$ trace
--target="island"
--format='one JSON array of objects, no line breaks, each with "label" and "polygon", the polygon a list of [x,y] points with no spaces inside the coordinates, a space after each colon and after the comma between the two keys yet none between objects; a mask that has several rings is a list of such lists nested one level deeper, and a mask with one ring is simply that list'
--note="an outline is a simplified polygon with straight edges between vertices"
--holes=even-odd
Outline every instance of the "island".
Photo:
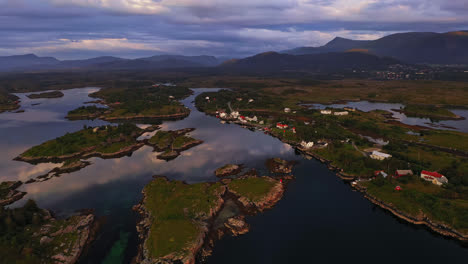
[{"label": "island", "polygon": [[5,92],[0,90],[0,113],[7,111],[12,111],[17,110],[20,106],[19,102],[20,103],[19,99],[20,98],[15,95]]},{"label": "island", "polygon": [[194,128],[187,128],[174,131],[157,131],[147,142],[148,145],[153,146],[156,151],[163,152],[156,157],[163,160],[170,160],[174,159],[179,156],[182,151],[186,150],[203,143],[204,142],[185,135],[195,130]]},{"label": "island", "polygon": [[293,161],[288,161],[278,158],[274,158],[272,159],[268,159],[266,162],[266,167],[273,173],[280,173],[287,174],[292,172],[292,167],[297,163]]},{"label": "island", "polygon": [[[286,183],[281,179],[266,177],[246,176],[233,179],[225,179],[220,182],[188,184],[180,181],[171,181],[164,177],[156,176],[144,189],[142,202],[135,206],[134,210],[138,211],[142,218],[137,227],[141,241],[138,255],[135,259],[136,263],[195,263],[196,259],[203,258],[209,255],[214,241],[221,238],[225,234],[240,235],[248,232],[249,227],[244,218],[245,214],[254,214],[273,207],[282,197]],[[227,206],[237,206],[239,214],[226,217],[224,213],[219,213]]]},{"label": "island", "polygon": [[449,110],[445,108],[432,105],[416,105],[412,104],[408,105],[401,109],[393,109],[394,111],[402,113],[409,117],[418,117],[427,118],[438,121],[445,120],[463,120],[464,118],[455,114]]},{"label": "island", "polygon": [[133,124],[126,123],[116,126],[109,125],[97,127],[86,127],[78,132],[70,133],[55,139],[46,142],[40,145],[31,148],[15,158],[15,160],[28,162],[33,164],[45,162],[60,162],[72,159],[88,158],[93,157],[110,158],[121,157],[129,154],[146,144],[136,139],[146,131]]},{"label": "island", "polygon": [[107,107],[87,106],[73,110],[68,113],[67,118],[71,120],[90,119],[94,119],[98,118],[110,122],[127,121],[131,120],[135,121],[156,122],[163,120],[171,120],[184,118],[190,114],[190,110],[181,104],[179,101],[193,93],[190,89],[183,87],[172,87],[160,86],[156,87],[152,86],[134,88],[105,88],[89,96],[100,99],[99,103]]},{"label": "island", "polygon": [[53,169],[49,172],[45,174],[29,180],[24,183],[28,184],[36,182],[43,182],[49,180],[54,177],[58,177],[62,174],[67,173],[78,171],[86,167],[91,165],[92,163],[88,161],[79,159],[68,159],[70,160],[65,160],[60,167],[57,167]]},{"label": "island", "polygon": [[31,99],[49,98],[60,98],[64,96],[64,94],[60,91],[53,91],[49,92],[47,92],[36,94],[32,94],[26,96]]},{"label": "island", "polygon": [[215,170],[215,175],[218,177],[224,177],[238,174],[239,173],[242,171],[242,165],[231,164],[227,164]]},{"label": "island", "polygon": [[84,212],[70,217],[66,219],[58,219],[54,218],[51,212],[47,210],[39,208],[33,200],[28,200],[23,207],[13,209],[0,207],[0,226],[0,254],[2,257],[2,263],[23,263],[27,264],[44,263],[51,263],[72,264],[76,263],[84,250],[91,242],[94,238],[97,226],[97,222],[94,215],[89,212]]},{"label": "island", "polygon": [[13,203],[23,198],[26,194],[25,192],[21,192],[17,190],[16,189],[22,185],[22,181],[8,181],[4,182],[0,182],[0,207],[2,207]]}]

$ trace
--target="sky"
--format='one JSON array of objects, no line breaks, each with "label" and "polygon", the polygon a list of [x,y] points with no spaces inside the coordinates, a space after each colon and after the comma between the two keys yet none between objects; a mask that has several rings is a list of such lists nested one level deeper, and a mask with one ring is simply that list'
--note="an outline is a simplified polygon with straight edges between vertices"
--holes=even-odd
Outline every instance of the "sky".
[{"label": "sky", "polygon": [[0,56],[33,53],[40,56],[53,56],[60,59],[80,59],[101,56],[117,56],[127,58],[135,58],[163,54],[200,55],[210,55],[228,57],[243,57],[266,51],[278,51],[303,46],[322,46],[337,36],[355,39],[376,39],[391,33],[417,31],[444,32],[459,30],[468,30],[468,0],[263,0],[0,0]]}]

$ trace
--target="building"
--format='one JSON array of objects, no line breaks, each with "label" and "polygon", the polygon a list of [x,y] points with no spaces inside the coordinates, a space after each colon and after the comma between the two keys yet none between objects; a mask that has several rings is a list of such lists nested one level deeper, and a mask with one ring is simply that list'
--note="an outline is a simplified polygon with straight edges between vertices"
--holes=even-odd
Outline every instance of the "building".
[{"label": "building", "polygon": [[249,98],[248,103],[250,103],[254,102],[254,99],[250,99]]},{"label": "building", "polygon": [[376,177],[380,175],[384,178],[387,178],[388,174],[381,170],[380,171],[376,171],[374,172],[374,176]]},{"label": "building", "polygon": [[175,99],[175,97],[171,95],[170,97],[169,95],[169,99]]},{"label": "building", "polygon": [[235,112],[231,112],[231,117],[235,118],[236,120],[240,115],[238,111],[233,111]]},{"label": "building", "polygon": [[206,98],[204,99],[209,101],[210,99],[210,97],[206,96],[208,97],[204,97]]},{"label": "building", "polygon": [[290,113],[291,111],[291,109],[289,108],[284,108],[284,112],[286,113]]},{"label": "building", "polygon": [[288,125],[280,123],[277,123],[276,127],[280,129],[287,129],[288,127]]},{"label": "building", "polygon": [[378,160],[383,160],[393,157],[389,154],[384,153],[377,151],[373,151],[371,155],[370,154],[370,158]]},{"label": "building", "polygon": [[344,107],[343,109],[350,112],[354,112],[357,110],[355,108],[349,107]]},{"label": "building", "polygon": [[344,111],[340,112],[334,112],[334,115],[337,116],[344,116],[349,114],[349,112],[347,111]]},{"label": "building", "polygon": [[413,175],[413,174],[412,170],[396,170],[394,177],[397,178],[403,177],[404,176]]},{"label": "building", "polygon": [[250,122],[258,122],[258,120],[257,116],[253,116],[255,117],[246,117],[245,119]]},{"label": "building", "polygon": [[301,144],[302,147],[308,149],[312,148],[314,146],[314,142],[310,142],[302,141]]},{"label": "building", "polygon": [[326,115],[331,115],[332,113],[332,111],[330,110],[321,110],[321,112],[320,110],[321,114]]},{"label": "building", "polygon": [[224,112],[222,112],[219,114],[220,118],[226,118],[227,116],[228,115]]},{"label": "building", "polygon": [[421,178],[427,181],[431,181],[432,183],[440,186],[440,185],[449,183],[448,182],[448,179],[443,175],[437,172],[432,172],[423,170],[422,172],[421,170]]}]

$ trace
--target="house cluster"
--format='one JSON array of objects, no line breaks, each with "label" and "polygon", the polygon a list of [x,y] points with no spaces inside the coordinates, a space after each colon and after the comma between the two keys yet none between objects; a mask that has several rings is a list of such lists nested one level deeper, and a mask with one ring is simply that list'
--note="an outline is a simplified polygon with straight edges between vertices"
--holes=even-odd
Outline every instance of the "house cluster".
[{"label": "house cluster", "polygon": [[[436,185],[440,186],[444,184],[448,184],[448,179],[443,175],[437,172],[432,172],[424,170],[422,170],[420,176],[421,178],[427,181],[429,181]],[[392,176],[395,178],[399,178],[401,177],[414,175],[412,170],[396,170],[394,175]],[[387,178],[388,174],[384,171],[380,170],[381,171],[375,171],[374,174],[375,177],[380,176],[384,177],[382,178]]]},{"label": "house cluster", "polygon": [[344,116],[349,114],[349,112],[347,111],[340,111],[334,112],[331,110],[322,110],[319,112],[323,115],[332,115],[332,114],[336,116]]},{"label": "house cluster", "polygon": [[258,120],[257,116],[250,117],[241,115],[240,114],[238,111],[234,111],[229,114],[225,112],[216,112],[218,118],[224,119],[237,120],[243,123],[252,122],[258,122],[260,123],[258,124],[263,124],[265,122]]}]

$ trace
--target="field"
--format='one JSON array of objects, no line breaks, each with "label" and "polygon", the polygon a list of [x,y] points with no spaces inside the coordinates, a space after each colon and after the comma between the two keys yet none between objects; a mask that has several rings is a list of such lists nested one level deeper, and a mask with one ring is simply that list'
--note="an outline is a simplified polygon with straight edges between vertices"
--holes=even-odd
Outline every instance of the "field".
[{"label": "field", "polygon": [[271,178],[259,177],[251,177],[247,178],[235,179],[228,184],[228,188],[236,193],[241,196],[246,198],[250,201],[257,202],[264,198],[265,194],[269,193],[271,189],[276,185],[276,181],[269,179]]}]

